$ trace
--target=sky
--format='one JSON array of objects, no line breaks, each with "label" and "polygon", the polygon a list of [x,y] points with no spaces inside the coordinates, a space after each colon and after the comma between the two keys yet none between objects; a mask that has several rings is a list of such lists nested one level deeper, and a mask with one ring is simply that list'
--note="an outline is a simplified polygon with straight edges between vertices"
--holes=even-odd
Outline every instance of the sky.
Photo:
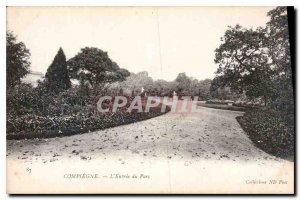
[{"label": "sky", "polygon": [[53,60],[59,48],[62,47],[68,59],[76,55],[83,47],[96,47],[108,52],[109,57],[121,67],[135,73],[143,71],[147,71],[152,78],[173,81],[179,73],[184,72],[189,76],[202,80],[206,78],[213,78],[218,65],[214,63],[214,51],[221,43],[220,39],[224,34],[228,26],[234,26],[238,24],[248,28],[254,28],[265,25],[269,18],[266,13],[274,7],[7,7],[7,29],[17,35],[18,41],[23,41],[31,53],[31,70],[44,73]]}]

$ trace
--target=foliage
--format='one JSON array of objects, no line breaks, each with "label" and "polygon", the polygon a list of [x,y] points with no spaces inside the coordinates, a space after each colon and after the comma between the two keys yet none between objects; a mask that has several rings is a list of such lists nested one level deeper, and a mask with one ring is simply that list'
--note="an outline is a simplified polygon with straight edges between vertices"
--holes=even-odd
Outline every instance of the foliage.
[{"label": "foliage", "polygon": [[23,77],[31,71],[29,69],[30,65],[29,58],[30,54],[29,50],[28,50],[23,42],[17,42],[17,40],[16,36],[14,36],[12,32],[6,32],[6,81],[7,87],[13,87],[18,84],[19,84],[22,77]]},{"label": "foliage", "polygon": [[256,98],[262,96],[270,98],[273,88],[272,76],[274,72],[271,68],[271,64],[269,61],[269,55],[266,47],[265,46],[267,40],[264,28],[257,28],[256,30],[243,28],[237,24],[235,27],[229,27],[221,41],[224,42],[216,49],[215,60],[219,67],[216,73],[218,76],[218,80],[222,80],[222,86],[228,86],[234,92],[241,94],[245,92],[248,97]]},{"label": "foliage", "polygon": [[36,101],[37,99],[34,93],[33,87],[29,84],[21,83],[12,88],[10,86],[7,90],[7,114],[14,116],[22,115],[28,113],[32,113],[34,105],[36,105]]},{"label": "foliage", "polygon": [[272,63],[275,65],[277,74],[283,78],[291,79],[292,76],[291,67],[290,49],[289,38],[288,17],[287,14],[286,7],[278,7],[268,12],[268,16],[271,18],[266,27],[268,40],[268,46],[272,60]]},{"label": "foliage", "polygon": [[274,68],[276,73],[275,76],[275,83],[274,88],[275,91],[272,97],[273,102],[272,106],[284,113],[294,113],[294,104],[292,78],[293,78],[291,64],[290,49],[289,36],[288,21],[287,12],[285,7],[277,7],[269,12],[268,15],[271,18],[266,27],[268,39],[268,47]]},{"label": "foliage", "polygon": [[62,49],[63,48],[60,48],[54,59],[52,63],[48,68],[45,77],[45,81],[47,89],[49,92],[53,92],[57,93],[63,90],[65,90],[71,87],[71,84],[70,79],[68,73],[66,61],[66,57]]},{"label": "foliage", "polygon": [[199,83],[194,86],[192,84],[192,88],[193,90],[195,95],[198,94],[199,98],[199,100],[207,100],[211,98],[210,89],[212,82],[212,80],[210,79],[204,79],[206,80],[202,80],[198,82]]},{"label": "foliage", "polygon": [[[43,81],[35,88],[28,84],[21,83],[13,88],[9,88],[7,98],[8,102],[7,107],[7,137],[13,139],[17,139],[39,137],[51,137],[75,134],[91,131],[134,122],[164,114],[161,111],[161,104],[155,108],[151,108],[150,112],[142,113],[135,112],[128,113],[127,109],[133,98],[128,96],[128,101],[126,106],[118,109],[116,113],[99,113],[96,108],[96,104],[100,96],[105,94],[102,90],[96,86],[88,91],[89,95],[86,94],[86,88],[82,85],[63,90],[58,93],[48,90],[48,81]],[[146,99],[142,99],[143,108],[145,108]],[[106,104],[107,108],[112,108],[112,103]],[[166,113],[170,110],[167,108]]]},{"label": "foliage", "polygon": [[[13,117],[10,115],[7,116],[7,137],[11,139],[16,139],[40,137],[52,137],[69,135],[88,132],[120,125],[125,124],[136,122],[142,120],[148,119],[159,115],[164,114],[161,110],[161,104],[154,108],[150,108],[150,112],[127,112],[127,109],[130,104],[128,101],[128,106],[118,109],[116,113],[99,113],[95,111],[95,106],[89,105],[80,108],[79,112],[74,112],[74,110],[70,111],[74,113],[65,113],[65,115],[55,115],[55,113],[51,113],[52,115],[45,116],[41,116],[34,114],[25,114],[17,117]],[[166,112],[170,111],[170,107],[167,107]],[[143,108],[145,108],[145,99],[143,102]],[[113,104],[106,104],[111,108]],[[72,97],[70,100],[72,103]]]},{"label": "foliage", "polygon": [[288,27],[286,7],[277,7],[269,12],[270,20],[264,28],[260,27],[255,30],[243,28],[238,25],[229,28],[221,39],[222,43],[216,50],[215,57],[215,62],[220,65],[216,73],[217,77],[213,80],[211,91],[216,91],[216,88],[227,86],[234,92],[247,95],[251,99],[260,97],[264,97],[266,106],[268,104],[272,107],[278,110],[293,112],[294,106],[293,98],[292,75],[290,56],[290,51]]},{"label": "foliage", "polygon": [[148,91],[148,93],[153,91],[154,85],[153,79],[148,75],[148,72],[144,71],[136,74],[132,73],[131,74],[130,76],[126,78],[126,81],[122,82],[122,87],[124,91],[128,93],[129,91],[132,92],[133,96],[137,94],[142,92],[142,88],[144,88],[144,90]]},{"label": "foliage", "polygon": [[243,96],[243,94],[237,94],[230,89],[230,87],[226,86],[225,81],[223,76],[216,76],[211,82],[209,90],[210,94],[211,97],[223,100],[235,100]]},{"label": "foliage", "polygon": [[126,79],[124,78],[131,74],[127,70],[119,67],[117,63],[113,61],[109,58],[108,54],[100,49],[92,47],[86,47],[81,49],[81,52],[80,52],[72,58],[68,60],[68,67],[71,78],[75,78],[79,80],[83,79],[90,82],[90,84],[94,86],[100,84],[113,82],[118,81],[122,81]]},{"label": "foliage", "polygon": [[212,81],[210,79],[200,80],[200,81],[192,77],[188,77],[185,73],[179,73],[177,77],[174,82],[175,82],[176,86],[176,90],[175,90],[178,94],[182,94],[181,96],[184,94],[188,96],[198,96],[199,98],[199,100],[206,100],[210,98],[211,97],[210,93],[210,89]]},{"label": "foliage", "polygon": [[111,84],[108,89],[112,94],[121,94],[126,93],[124,94],[135,96],[133,95],[138,95],[142,94],[142,89],[147,95],[168,96],[173,96],[174,90],[178,94],[189,96],[199,96],[203,100],[210,99],[210,91],[209,91],[211,83],[211,79],[200,80],[200,81],[194,78],[186,76],[186,73],[179,73],[177,77],[174,81],[168,81],[159,79],[154,81],[148,74],[148,72],[143,72],[136,73],[131,73],[130,77],[127,77],[125,81],[116,82]]},{"label": "foliage", "polygon": [[267,152],[276,156],[286,157],[294,154],[294,105],[291,62],[287,14],[286,7],[277,7],[268,13],[270,20],[264,28],[257,28],[256,30],[243,28],[239,25],[229,28],[221,39],[222,43],[215,53],[215,62],[219,64],[216,76],[212,83],[211,92],[215,94],[218,89],[227,86],[234,92],[244,94],[251,100],[264,98],[265,105],[265,109],[247,110],[244,116],[236,118],[255,144],[260,148]]},{"label": "foliage", "polygon": [[237,118],[239,122],[252,141],[260,148],[269,153],[273,155],[278,156],[285,158],[293,156],[294,152],[294,126],[293,121],[291,121],[281,114],[280,112],[268,109],[263,110],[259,109],[253,110],[248,110],[244,116]]},{"label": "foliage", "polygon": [[174,91],[178,90],[176,88],[176,83],[173,81],[167,81],[160,79],[155,81],[154,82],[154,87],[157,94],[157,95],[162,96],[172,96]]},{"label": "foliage", "polygon": [[190,92],[189,89],[192,81],[191,80],[185,73],[179,73],[175,80],[175,81],[177,84],[177,92],[180,93],[188,93]]}]

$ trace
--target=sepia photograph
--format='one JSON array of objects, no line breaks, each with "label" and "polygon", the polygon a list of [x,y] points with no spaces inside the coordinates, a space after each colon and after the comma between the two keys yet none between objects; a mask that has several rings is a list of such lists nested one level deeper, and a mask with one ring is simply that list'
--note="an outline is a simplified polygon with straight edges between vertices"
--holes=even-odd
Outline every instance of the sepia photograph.
[{"label": "sepia photograph", "polygon": [[294,7],[277,6],[265,7],[244,6],[210,7],[195,6],[191,7],[154,6],[150,7],[50,6],[6,6],[6,194],[290,194],[295,194],[295,103]]}]

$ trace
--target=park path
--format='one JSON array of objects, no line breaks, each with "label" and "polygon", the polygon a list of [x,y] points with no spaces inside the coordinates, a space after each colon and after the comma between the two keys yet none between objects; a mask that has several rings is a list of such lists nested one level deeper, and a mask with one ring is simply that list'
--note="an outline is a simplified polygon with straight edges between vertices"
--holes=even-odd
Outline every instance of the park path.
[{"label": "park path", "polygon": [[[10,184],[24,184],[24,181],[35,177],[35,181],[41,179],[38,174],[51,170],[54,174],[52,182],[56,184],[57,177],[62,177],[69,169],[71,173],[81,171],[96,172],[105,177],[115,173],[131,174],[133,169],[136,173],[149,174],[151,180],[142,184],[134,190],[138,193],[157,192],[179,193],[194,192],[206,192],[241,193],[246,192],[261,193],[293,191],[293,163],[272,156],[255,147],[234,117],[244,114],[239,112],[200,107],[200,112],[196,114],[168,113],[164,115],[140,122],[85,134],[59,138],[24,140],[19,141],[13,140],[7,140],[7,157],[8,175],[13,176],[20,173],[27,176],[21,182],[18,178]],[[123,185],[123,189],[115,190],[111,188],[109,184],[116,184],[113,180],[98,182],[102,187],[101,191],[119,192],[126,193],[129,189]],[[268,182],[273,179],[279,179],[288,183],[274,186],[267,184],[256,184],[252,181],[264,181]],[[99,191],[95,185],[87,181],[85,186],[80,185],[80,189],[89,187],[90,192]],[[60,191],[61,187],[55,189],[47,187],[46,181],[43,191],[53,192]],[[70,191],[78,187],[77,182],[72,180],[74,184],[69,185]],[[28,168],[37,174],[36,176],[26,175]],[[64,179],[59,183],[67,184]],[[28,189],[20,190],[27,193]],[[69,192],[65,188],[63,192]]]}]

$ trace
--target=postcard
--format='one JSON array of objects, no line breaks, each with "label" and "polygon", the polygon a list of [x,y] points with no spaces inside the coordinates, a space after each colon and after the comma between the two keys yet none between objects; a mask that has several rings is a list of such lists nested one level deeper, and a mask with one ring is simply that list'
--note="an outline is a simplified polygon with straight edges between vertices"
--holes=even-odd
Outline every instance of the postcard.
[{"label": "postcard", "polygon": [[295,114],[294,69],[294,7],[95,7],[29,7],[7,6],[6,45],[6,181],[8,194],[294,194]]}]

